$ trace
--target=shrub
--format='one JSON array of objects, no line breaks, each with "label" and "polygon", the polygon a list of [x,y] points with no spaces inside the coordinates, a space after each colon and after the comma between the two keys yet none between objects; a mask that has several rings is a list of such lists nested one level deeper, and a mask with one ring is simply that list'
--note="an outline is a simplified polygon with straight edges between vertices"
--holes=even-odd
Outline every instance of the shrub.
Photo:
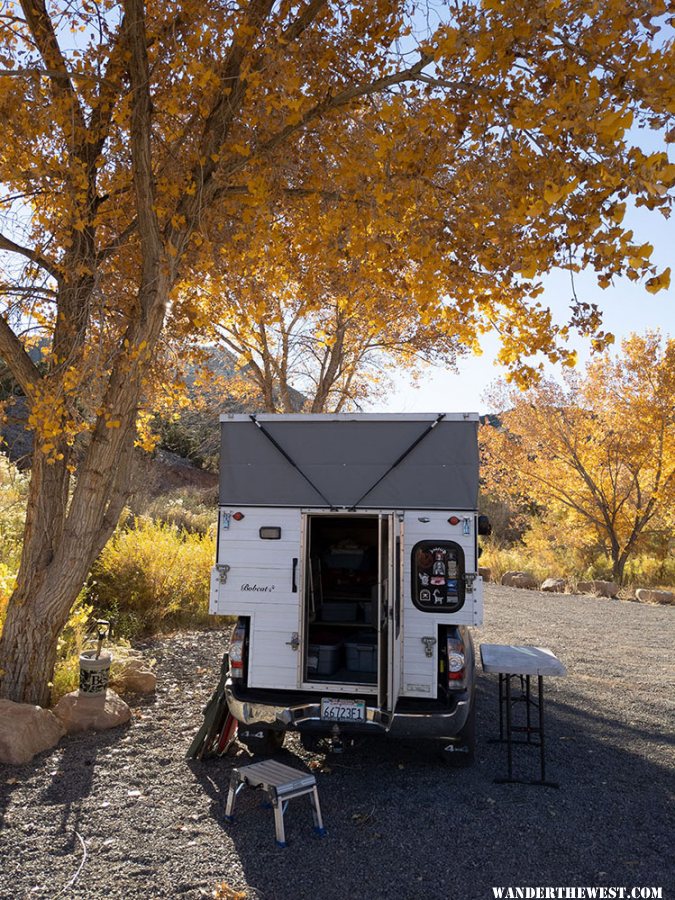
[{"label": "shrub", "polygon": [[117,635],[129,637],[186,626],[204,626],[213,619],[207,615],[210,571],[215,555],[215,539],[212,532],[206,534],[192,533],[168,523],[156,522],[149,518],[137,517],[130,526],[118,530],[106,547],[94,567],[88,595],[97,616],[110,619]]},{"label": "shrub", "polygon": [[[20,557],[25,517],[25,513],[28,490],[28,477],[17,469],[8,458],[0,454],[0,559],[6,569],[17,571]],[[0,594],[2,589],[0,581]]]},{"label": "shrub", "polygon": [[217,518],[217,501],[209,502],[210,498],[205,492],[187,489],[181,489],[155,498],[144,505],[142,509],[143,517],[149,517],[156,521],[167,522],[185,531],[206,534],[213,528]]},{"label": "shrub", "polygon": [[79,687],[79,655],[85,647],[88,631],[88,627],[93,611],[91,606],[86,603],[86,594],[83,589],[70,613],[69,618],[58,640],[57,649],[57,660],[53,678],[51,695],[52,703],[56,703],[61,696]]},{"label": "shrub", "polygon": [[0,455],[0,635],[5,620],[8,602],[14,587],[16,575],[19,564],[25,516],[25,511],[28,488],[28,478],[17,469],[4,455]]}]

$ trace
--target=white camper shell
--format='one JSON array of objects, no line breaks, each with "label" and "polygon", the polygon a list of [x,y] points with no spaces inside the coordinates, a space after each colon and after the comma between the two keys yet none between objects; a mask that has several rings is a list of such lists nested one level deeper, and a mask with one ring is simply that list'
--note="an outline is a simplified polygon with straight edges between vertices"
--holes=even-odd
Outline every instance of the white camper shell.
[{"label": "white camper shell", "polygon": [[210,612],[239,618],[231,649],[227,697],[230,710],[240,723],[240,738],[259,749],[278,744],[286,729],[296,729],[307,737],[372,731],[460,742],[472,725],[473,651],[467,626],[482,624],[482,582],[477,573],[478,414],[224,415],[221,419],[220,500],[216,565],[211,577]]}]

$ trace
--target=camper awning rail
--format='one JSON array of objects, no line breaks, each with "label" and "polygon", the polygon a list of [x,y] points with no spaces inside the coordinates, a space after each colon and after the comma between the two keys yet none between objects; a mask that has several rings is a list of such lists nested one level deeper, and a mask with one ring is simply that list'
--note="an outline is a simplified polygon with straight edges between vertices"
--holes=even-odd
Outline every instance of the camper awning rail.
[{"label": "camper awning rail", "polygon": [[[303,413],[289,414],[267,413],[255,413],[256,419],[261,422],[284,421],[288,422],[315,421],[404,421],[431,422],[438,418],[439,413],[347,413],[323,414]],[[444,421],[469,421],[478,422],[480,418],[479,413],[474,412],[466,413],[443,413]],[[220,415],[219,422],[250,422],[250,414],[239,414],[229,413]]]}]

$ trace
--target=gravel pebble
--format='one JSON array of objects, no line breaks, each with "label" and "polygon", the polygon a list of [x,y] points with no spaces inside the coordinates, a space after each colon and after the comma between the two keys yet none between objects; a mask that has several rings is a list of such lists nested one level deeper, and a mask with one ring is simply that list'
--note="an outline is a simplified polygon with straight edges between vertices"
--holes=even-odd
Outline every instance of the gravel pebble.
[{"label": "gravel pebble", "polygon": [[[505,748],[489,742],[497,727],[496,676],[478,675],[478,752],[473,769],[450,770],[437,758],[432,745],[372,739],[329,759],[317,776],[328,838],[314,838],[309,806],[304,798],[290,802],[286,818],[288,849],[275,848],[272,816],[254,792],[241,792],[234,826],[222,820],[230,768],[249,759],[245,749],[227,759],[187,763],[184,757],[216,681],[226,636],[221,632],[178,634],[146,647],[157,660],[159,687],[156,697],[137,701],[129,728],[66,737],[57,748],[22,767],[0,767],[0,898],[206,898],[223,881],[253,900],[440,898],[490,900],[493,886],[662,886],[666,898],[675,884],[672,858],[673,808],[667,804],[675,766],[672,708],[674,609],[621,601],[487,586],[486,625],[475,633],[478,641],[549,646],[568,666],[568,678],[547,680],[547,769],[561,789],[492,783],[505,772]],[[299,768],[324,757],[305,753],[293,735],[277,758]],[[517,748],[515,766],[525,776],[537,775],[537,751]]]}]

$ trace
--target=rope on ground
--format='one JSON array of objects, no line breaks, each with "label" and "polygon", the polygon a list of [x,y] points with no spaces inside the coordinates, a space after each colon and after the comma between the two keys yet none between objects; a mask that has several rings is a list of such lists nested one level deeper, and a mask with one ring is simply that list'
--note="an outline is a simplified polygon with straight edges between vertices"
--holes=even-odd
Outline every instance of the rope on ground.
[{"label": "rope on ground", "polygon": [[78,868],[75,874],[71,879],[69,883],[63,887],[61,889],[51,900],[55,900],[67,890],[73,887],[80,875],[88,856],[86,844],[79,832],[75,831],[75,834],[81,844],[83,853],[82,859]]}]

